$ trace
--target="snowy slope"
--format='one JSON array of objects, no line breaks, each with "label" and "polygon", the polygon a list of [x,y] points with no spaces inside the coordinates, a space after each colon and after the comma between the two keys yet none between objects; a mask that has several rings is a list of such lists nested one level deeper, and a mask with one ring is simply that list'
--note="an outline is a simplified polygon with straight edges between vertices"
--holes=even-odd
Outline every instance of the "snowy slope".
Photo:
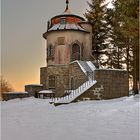
[{"label": "snowy slope", "polygon": [[49,104],[47,100],[37,99],[32,98],[24,99],[20,100],[20,99],[13,100],[6,102],[2,102],[2,140],[139,140],[138,133],[139,128],[138,122],[139,122],[138,118],[139,112],[139,95],[135,96],[127,97],[112,100],[104,101],[89,101],[76,103],[72,103],[67,105],[63,105],[55,107],[55,106]]}]

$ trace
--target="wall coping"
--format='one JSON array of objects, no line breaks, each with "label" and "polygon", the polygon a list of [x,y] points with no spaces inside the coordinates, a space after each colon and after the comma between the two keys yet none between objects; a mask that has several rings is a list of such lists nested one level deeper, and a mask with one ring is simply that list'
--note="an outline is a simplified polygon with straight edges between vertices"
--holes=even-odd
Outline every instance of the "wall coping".
[{"label": "wall coping", "polygon": [[4,92],[6,93],[2,93],[5,94],[28,94],[28,92]]},{"label": "wall coping", "polygon": [[38,87],[42,87],[44,85],[40,84],[29,84],[24,86],[31,86]]},{"label": "wall coping", "polygon": [[120,69],[96,69],[96,71],[121,71],[128,72],[126,70]]}]

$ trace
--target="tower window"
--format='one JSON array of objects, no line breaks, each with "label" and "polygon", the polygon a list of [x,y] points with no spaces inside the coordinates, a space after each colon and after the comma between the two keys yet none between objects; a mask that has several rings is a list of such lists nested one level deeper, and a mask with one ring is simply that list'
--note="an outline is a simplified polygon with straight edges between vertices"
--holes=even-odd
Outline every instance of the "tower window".
[{"label": "tower window", "polygon": [[48,44],[47,53],[48,57],[55,55],[54,54],[54,48],[52,44],[50,44],[49,46]]},{"label": "tower window", "polygon": [[61,18],[60,20],[60,24],[66,24],[67,23],[65,18]]},{"label": "tower window", "polygon": [[75,44],[72,45],[71,54],[71,60],[73,61],[82,59],[81,58],[81,49],[79,45],[75,43]]}]

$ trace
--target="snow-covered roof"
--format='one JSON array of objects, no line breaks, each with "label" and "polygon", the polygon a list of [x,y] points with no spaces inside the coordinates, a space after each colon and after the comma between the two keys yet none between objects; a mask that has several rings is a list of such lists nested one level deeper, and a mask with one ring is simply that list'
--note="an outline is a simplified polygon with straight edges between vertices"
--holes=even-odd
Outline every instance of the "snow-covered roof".
[{"label": "snow-covered roof", "polygon": [[28,94],[28,92],[6,92],[3,94]]},{"label": "snow-covered roof", "polygon": [[119,69],[100,69],[102,68],[98,69],[98,70],[111,71],[125,71],[127,70]]},{"label": "snow-covered roof", "polygon": [[41,84],[27,84],[29,85],[24,85],[27,86],[44,86]]},{"label": "snow-covered roof", "polygon": [[54,25],[48,30],[48,32],[52,31],[61,30],[72,30],[79,31],[88,32],[86,30],[79,25],[77,24],[71,23],[73,24],[68,23],[64,24],[59,23]]},{"label": "snow-covered roof", "polygon": [[43,90],[38,93],[44,94],[49,93],[55,93],[51,90]]}]

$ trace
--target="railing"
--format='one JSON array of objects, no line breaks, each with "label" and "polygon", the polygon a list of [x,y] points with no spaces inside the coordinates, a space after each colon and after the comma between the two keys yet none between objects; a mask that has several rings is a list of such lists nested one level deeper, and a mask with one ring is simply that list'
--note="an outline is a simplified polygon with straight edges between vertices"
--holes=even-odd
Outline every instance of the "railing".
[{"label": "railing", "polygon": [[87,72],[87,76],[89,80],[94,80],[95,79],[94,76],[94,72]]}]

